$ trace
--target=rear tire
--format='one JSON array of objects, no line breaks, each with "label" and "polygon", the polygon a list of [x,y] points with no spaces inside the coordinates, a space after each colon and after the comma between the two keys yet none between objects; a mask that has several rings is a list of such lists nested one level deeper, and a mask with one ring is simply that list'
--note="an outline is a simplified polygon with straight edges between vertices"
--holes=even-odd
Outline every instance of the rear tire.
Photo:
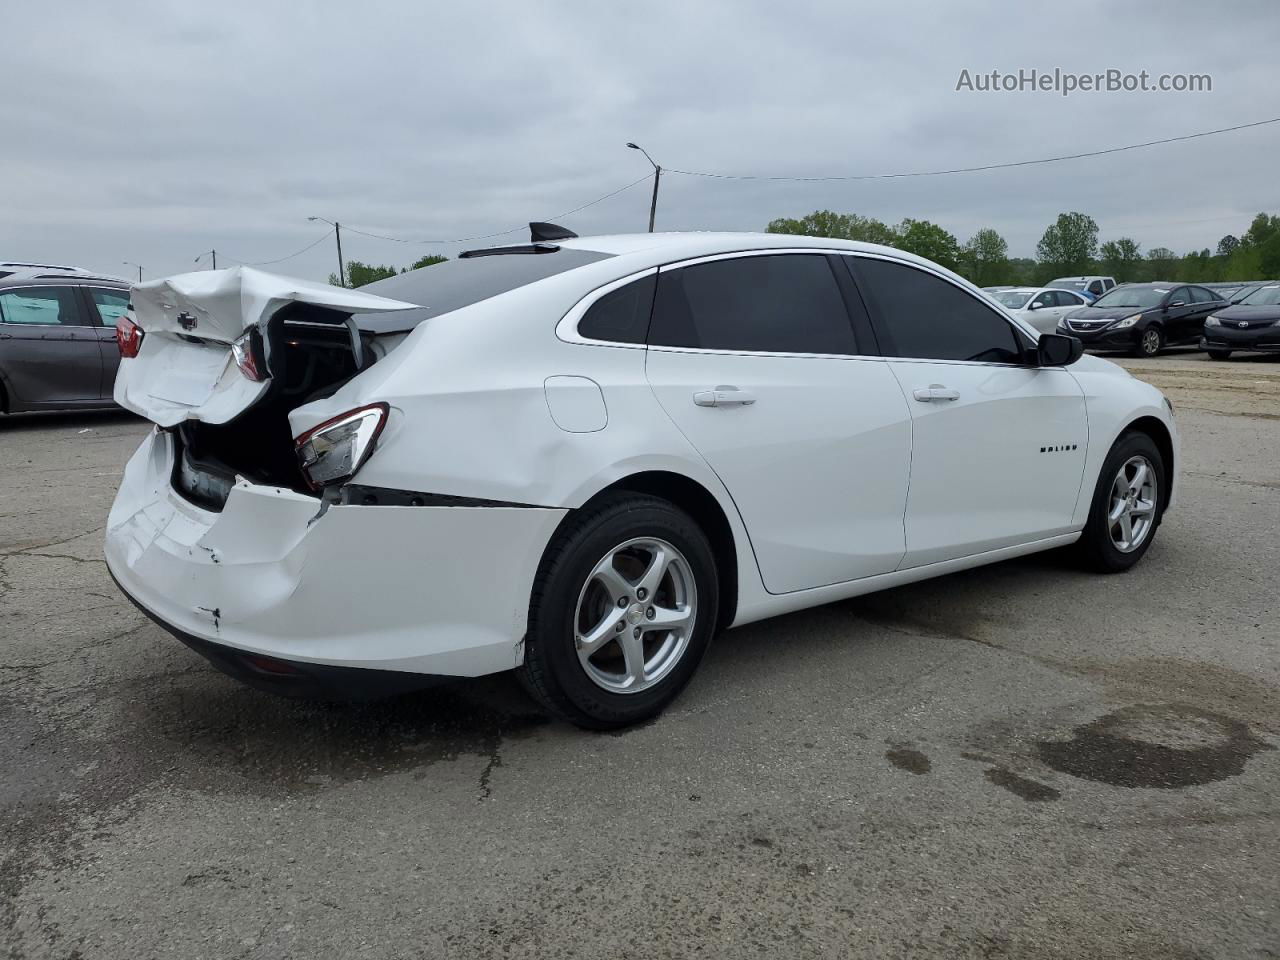
[{"label": "rear tire", "polygon": [[1133,355],[1137,357],[1152,358],[1160,354],[1166,345],[1165,337],[1160,327],[1153,324],[1141,332],[1137,343],[1133,349]]},{"label": "rear tire", "polygon": [[1163,509],[1168,497],[1167,469],[1160,451],[1152,439],[1144,433],[1130,431],[1119,437],[1105,460],[1096,483],[1089,516],[1080,540],[1076,544],[1078,554],[1086,567],[1100,573],[1115,573],[1127,570],[1136,564],[1150,547],[1162,518]]},{"label": "rear tire", "polygon": [[1210,359],[1216,361],[1224,361],[1229,359],[1231,355],[1231,351],[1227,350],[1208,350],[1207,352]]},{"label": "rear tire", "polygon": [[615,729],[647,720],[661,712],[689,682],[714,634],[719,601],[717,568],[710,542],[692,518],[667,501],[647,495],[620,493],[606,496],[571,516],[549,544],[532,591],[524,662],[516,673],[529,692],[553,713],[578,726],[596,730]]}]

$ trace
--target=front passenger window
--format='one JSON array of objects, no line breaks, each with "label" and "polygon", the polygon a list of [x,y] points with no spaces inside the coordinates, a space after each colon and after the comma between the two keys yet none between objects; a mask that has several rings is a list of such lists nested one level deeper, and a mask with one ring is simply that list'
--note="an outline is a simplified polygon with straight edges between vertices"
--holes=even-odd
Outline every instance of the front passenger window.
[{"label": "front passenger window", "polygon": [[915,267],[883,260],[851,257],[859,287],[873,314],[882,349],[889,355],[905,358],[1006,363],[1019,363],[1022,358],[1022,344],[1013,328],[1005,319],[967,292],[940,277]]}]

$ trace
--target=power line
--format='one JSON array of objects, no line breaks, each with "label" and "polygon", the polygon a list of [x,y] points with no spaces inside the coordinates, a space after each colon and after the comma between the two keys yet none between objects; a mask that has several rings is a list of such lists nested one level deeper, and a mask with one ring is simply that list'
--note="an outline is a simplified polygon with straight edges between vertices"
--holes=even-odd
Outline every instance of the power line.
[{"label": "power line", "polygon": [[293,253],[280,258],[264,261],[247,262],[224,254],[224,258],[245,266],[260,266],[276,264],[293,259],[310,250],[329,237],[334,232],[331,228],[314,241]]},{"label": "power line", "polygon": [[[379,234],[361,230],[344,225],[344,230],[367,237],[407,244],[445,244],[470,242],[504,236],[528,229],[527,224],[521,225],[501,232],[454,239],[428,239],[416,240]],[[650,175],[646,175],[606,194],[563,213],[556,214],[547,219],[555,221],[574,214],[619,194],[649,179]]]},{"label": "power line", "polygon": [[668,168],[664,168],[664,172],[683,175],[718,179],[803,182],[850,181],[929,177],[951,175],[1045,164],[1106,155],[1206,137],[1280,122],[1279,117],[1229,127],[1098,150],[1045,158],[930,171],[877,174],[817,176],[785,176],[739,175]]}]

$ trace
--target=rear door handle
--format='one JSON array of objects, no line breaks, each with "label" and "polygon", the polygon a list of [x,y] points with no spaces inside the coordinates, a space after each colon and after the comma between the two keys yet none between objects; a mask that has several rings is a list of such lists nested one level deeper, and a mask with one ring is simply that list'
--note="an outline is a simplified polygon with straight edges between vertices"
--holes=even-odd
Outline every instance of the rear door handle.
[{"label": "rear door handle", "polygon": [[922,402],[945,401],[953,401],[958,399],[960,395],[958,390],[952,389],[940,384],[932,384],[927,387],[915,389],[913,395],[916,400]]},{"label": "rear door handle", "polygon": [[756,397],[749,392],[732,385],[719,385],[712,389],[698,391],[693,394],[694,405],[705,407],[729,407],[749,405],[755,403]]}]

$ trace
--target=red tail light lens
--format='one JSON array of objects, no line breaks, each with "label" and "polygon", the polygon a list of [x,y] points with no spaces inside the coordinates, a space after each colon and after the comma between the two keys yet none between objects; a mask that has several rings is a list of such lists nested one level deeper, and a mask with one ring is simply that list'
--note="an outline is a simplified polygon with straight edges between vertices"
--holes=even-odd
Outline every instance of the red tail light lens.
[{"label": "red tail light lens", "polygon": [[231,343],[232,352],[238,368],[247,379],[256,382],[266,381],[269,376],[263,356],[260,337],[255,329],[251,329]]},{"label": "red tail light lens", "polygon": [[120,354],[124,358],[133,358],[137,356],[144,337],[144,331],[126,316],[122,316],[117,320],[116,331],[116,338]]}]

